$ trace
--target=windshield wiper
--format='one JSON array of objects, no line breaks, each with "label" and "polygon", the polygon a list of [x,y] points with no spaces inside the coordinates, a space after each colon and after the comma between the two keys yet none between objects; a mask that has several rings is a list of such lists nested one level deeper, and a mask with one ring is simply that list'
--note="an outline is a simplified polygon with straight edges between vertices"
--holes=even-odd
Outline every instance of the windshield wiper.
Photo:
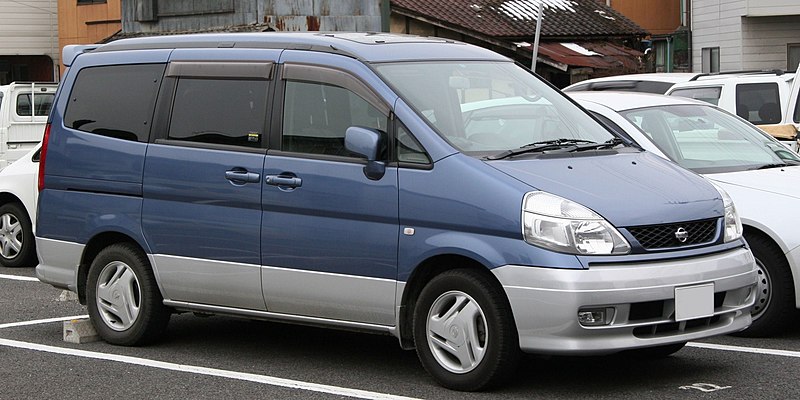
[{"label": "windshield wiper", "polygon": [[572,151],[581,151],[590,150],[607,149],[612,148],[625,143],[622,139],[616,137],[602,143],[592,143],[579,145]]},{"label": "windshield wiper", "polygon": [[766,164],[752,169],[757,170],[759,170],[777,168],[786,167],[790,165],[791,164],[783,163],[772,163],[770,164]]},{"label": "windshield wiper", "polygon": [[552,140],[536,142],[525,145],[515,149],[504,151],[495,155],[484,157],[488,160],[500,160],[522,154],[541,152],[549,150],[562,149],[566,147],[572,147],[569,151],[576,150],[579,144],[604,145],[589,140],[579,139],[561,138]]}]

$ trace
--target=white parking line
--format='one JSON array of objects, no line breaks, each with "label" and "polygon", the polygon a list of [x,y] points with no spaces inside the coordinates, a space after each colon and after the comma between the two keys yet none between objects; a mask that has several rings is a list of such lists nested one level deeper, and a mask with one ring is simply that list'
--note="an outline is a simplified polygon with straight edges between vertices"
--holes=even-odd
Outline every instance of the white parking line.
[{"label": "white parking line", "polygon": [[[352,398],[390,400],[416,400],[415,398],[314,383],[262,375],[252,374],[226,370],[166,362],[135,357],[87,351],[5,339],[0,338],[0,346],[17,348],[94,359],[111,361],[188,373],[234,379],[294,389],[325,393]],[[688,342],[687,347],[726,351],[800,358],[800,352],[783,350],[724,345],[694,342]],[[14,327],[88,318],[88,314],[73,316],[0,324],[0,329]]]},{"label": "white parking line", "polygon": [[704,343],[691,342],[686,345],[692,347],[716,350],[740,352],[757,354],[782,356],[789,357],[800,358],[800,352],[796,351],[792,351],[771,349],[758,348],[735,346]]},{"label": "white parking line", "polygon": [[325,393],[353,398],[383,400],[410,400],[414,398],[341,387],[313,383],[276,377],[189,365],[172,363],[134,357],[72,349],[4,339],[0,339],[0,346],[3,346],[93,359],[104,360],[174,371],[227,378],[301,390]]},{"label": "white parking line", "polygon": [[21,281],[34,281],[38,282],[39,280],[38,279],[34,277],[20,276],[12,275],[0,274],[0,279],[18,280]]},{"label": "white parking line", "polygon": [[0,329],[7,328],[23,326],[40,324],[54,322],[67,321],[75,319],[84,319],[90,317],[87,315],[76,315],[78,316],[61,317],[45,319],[18,322],[10,323],[0,324]]}]

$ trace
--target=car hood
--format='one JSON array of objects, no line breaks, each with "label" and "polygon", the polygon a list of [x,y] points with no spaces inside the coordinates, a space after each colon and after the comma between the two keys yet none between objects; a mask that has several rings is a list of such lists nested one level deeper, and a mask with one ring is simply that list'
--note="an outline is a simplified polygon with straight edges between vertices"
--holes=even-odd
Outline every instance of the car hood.
[{"label": "car hood", "polygon": [[535,158],[489,161],[490,165],[536,189],[548,192],[582,204],[599,214],[618,227],[650,225],[699,220],[724,216],[722,197],[711,184],[701,177],[653,154],[629,149],[617,151],[606,151],[560,154],[556,156],[542,155]]},{"label": "car hood", "polygon": [[754,190],[764,192],[800,199],[800,166],[789,166],[791,167],[775,168],[760,170],[743,171],[714,174],[707,174],[706,177],[716,182],[737,186]]}]

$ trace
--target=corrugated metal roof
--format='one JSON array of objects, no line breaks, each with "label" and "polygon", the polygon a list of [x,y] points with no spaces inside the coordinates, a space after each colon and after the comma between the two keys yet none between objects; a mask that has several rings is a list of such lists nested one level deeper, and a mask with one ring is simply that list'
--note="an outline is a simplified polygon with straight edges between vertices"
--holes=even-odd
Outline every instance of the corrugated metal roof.
[{"label": "corrugated metal roof", "polygon": [[648,32],[615,10],[596,0],[391,0],[392,10],[405,15],[422,17],[433,22],[438,22],[444,26],[454,26],[467,29],[491,37],[518,38],[534,36],[539,5],[543,8],[541,35],[547,38],[559,38],[645,36]]},{"label": "corrugated metal roof", "polygon": [[613,70],[617,73],[625,73],[629,71],[639,71],[641,67],[641,52],[606,41],[597,41],[593,42],[582,42],[572,43],[548,42],[540,43],[539,50],[539,57],[544,59],[545,63],[565,71],[567,66],[580,67],[586,67],[609,70]]}]

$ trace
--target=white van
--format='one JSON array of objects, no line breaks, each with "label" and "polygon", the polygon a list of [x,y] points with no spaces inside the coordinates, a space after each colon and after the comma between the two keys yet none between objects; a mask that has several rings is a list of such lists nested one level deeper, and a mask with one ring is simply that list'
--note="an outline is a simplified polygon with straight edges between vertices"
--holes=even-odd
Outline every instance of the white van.
[{"label": "white van", "polygon": [[796,138],[800,124],[800,108],[798,108],[798,90],[800,89],[794,72],[769,71],[711,74],[700,75],[689,81],[676,84],[667,91],[666,95],[686,97],[705,101],[718,106],[747,120],[788,145],[794,150],[798,150]]},{"label": "white van", "polygon": [[0,86],[0,170],[8,165],[33,149],[42,139],[44,130],[57,88],[57,83],[16,83]]}]

